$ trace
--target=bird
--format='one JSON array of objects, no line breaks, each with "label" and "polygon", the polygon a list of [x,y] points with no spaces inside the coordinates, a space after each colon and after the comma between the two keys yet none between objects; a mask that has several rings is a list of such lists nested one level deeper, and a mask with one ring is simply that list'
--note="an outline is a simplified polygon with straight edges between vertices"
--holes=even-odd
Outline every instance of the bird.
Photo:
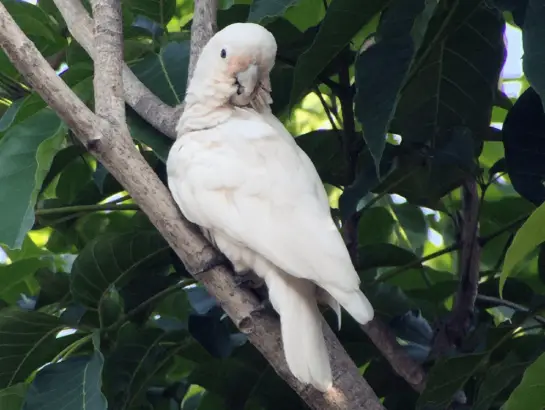
[{"label": "bird", "polygon": [[317,301],[325,301],[336,312],[340,327],[341,306],[361,325],[374,318],[373,307],[360,288],[360,280],[337,226],[331,216],[329,201],[323,184],[313,163],[280,121],[271,111],[272,97],[270,74],[276,61],[277,44],[272,33],[261,25],[252,23],[234,23],[218,31],[202,49],[184,97],[185,108],[176,126],[176,139],[169,152],[167,163],[168,187],[182,214],[201,229],[203,233],[230,261],[235,272],[241,275],[251,271],[264,281],[267,287],[270,303],[279,316],[284,353],[289,370],[300,381],[324,392],[332,387],[333,379],[329,357],[322,327],[324,322]]}]

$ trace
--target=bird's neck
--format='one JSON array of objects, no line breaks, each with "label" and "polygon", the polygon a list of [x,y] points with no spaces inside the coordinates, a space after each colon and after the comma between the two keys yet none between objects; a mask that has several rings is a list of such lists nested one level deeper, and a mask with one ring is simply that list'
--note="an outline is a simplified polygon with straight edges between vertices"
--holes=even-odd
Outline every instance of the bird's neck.
[{"label": "bird's neck", "polygon": [[201,130],[214,127],[228,120],[232,114],[233,110],[228,101],[229,96],[232,92],[232,87],[226,86],[224,82],[216,82],[212,79],[209,81],[192,81],[187,89],[185,100],[185,108],[177,127],[177,136],[188,132]]}]

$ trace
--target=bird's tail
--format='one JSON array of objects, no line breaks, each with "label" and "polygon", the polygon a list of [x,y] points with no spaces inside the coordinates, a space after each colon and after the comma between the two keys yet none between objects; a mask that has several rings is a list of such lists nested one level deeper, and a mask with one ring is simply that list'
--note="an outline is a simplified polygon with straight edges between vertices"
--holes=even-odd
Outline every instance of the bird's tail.
[{"label": "bird's tail", "polygon": [[283,346],[288,367],[295,377],[304,383],[312,384],[317,390],[326,391],[332,384],[332,377],[329,357],[322,330],[322,317],[317,305],[315,295],[315,285],[309,281],[290,276],[280,271],[274,271],[267,275],[266,280],[269,291],[269,298],[273,306],[280,316]]},{"label": "bird's tail", "polygon": [[374,310],[368,299],[359,288],[348,290],[333,286],[327,287],[327,291],[333,298],[337,300],[344,309],[359,323],[363,325],[372,320],[374,316]]}]

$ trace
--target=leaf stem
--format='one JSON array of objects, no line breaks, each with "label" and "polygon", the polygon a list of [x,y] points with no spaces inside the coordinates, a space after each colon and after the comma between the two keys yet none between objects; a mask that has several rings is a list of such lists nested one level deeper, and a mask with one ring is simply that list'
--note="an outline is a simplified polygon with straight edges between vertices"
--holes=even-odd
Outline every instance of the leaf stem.
[{"label": "leaf stem", "polygon": [[35,210],[35,215],[39,216],[44,215],[52,215],[64,213],[85,212],[112,211],[137,210],[141,209],[135,204],[123,204],[107,203],[105,204],[80,205],[61,207],[57,208],[39,209]]},{"label": "leaf stem", "polygon": [[[399,267],[385,273],[375,280],[370,284],[384,282],[402,273],[411,268],[419,266],[423,263],[449,253],[460,249],[461,243],[457,242],[443,249],[410,262],[405,265]],[[483,247],[493,239],[509,231],[526,220],[530,215],[526,215],[516,219],[514,222],[509,223],[492,233],[479,239],[480,246]]]},{"label": "leaf stem", "polygon": [[122,316],[115,322],[111,325],[106,328],[101,330],[102,333],[108,333],[117,329],[122,326],[125,322],[151,304],[189,285],[196,283],[196,281],[192,279],[186,279],[188,280],[183,280],[178,283],[167,288],[157,293],[143,302],[139,305],[127,313]]}]

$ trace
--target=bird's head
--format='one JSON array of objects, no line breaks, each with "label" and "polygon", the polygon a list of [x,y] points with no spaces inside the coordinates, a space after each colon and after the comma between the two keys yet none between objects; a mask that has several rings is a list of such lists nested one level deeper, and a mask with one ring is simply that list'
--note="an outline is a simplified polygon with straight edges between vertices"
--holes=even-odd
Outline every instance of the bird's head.
[{"label": "bird's head", "polygon": [[259,25],[251,23],[236,23],[228,26],[216,33],[204,48],[195,68],[195,73],[189,87],[188,92],[192,94],[192,99],[217,99],[219,103],[230,103],[237,106],[272,103],[271,97],[270,72],[274,65],[277,49],[277,45],[273,35],[266,29]]}]

